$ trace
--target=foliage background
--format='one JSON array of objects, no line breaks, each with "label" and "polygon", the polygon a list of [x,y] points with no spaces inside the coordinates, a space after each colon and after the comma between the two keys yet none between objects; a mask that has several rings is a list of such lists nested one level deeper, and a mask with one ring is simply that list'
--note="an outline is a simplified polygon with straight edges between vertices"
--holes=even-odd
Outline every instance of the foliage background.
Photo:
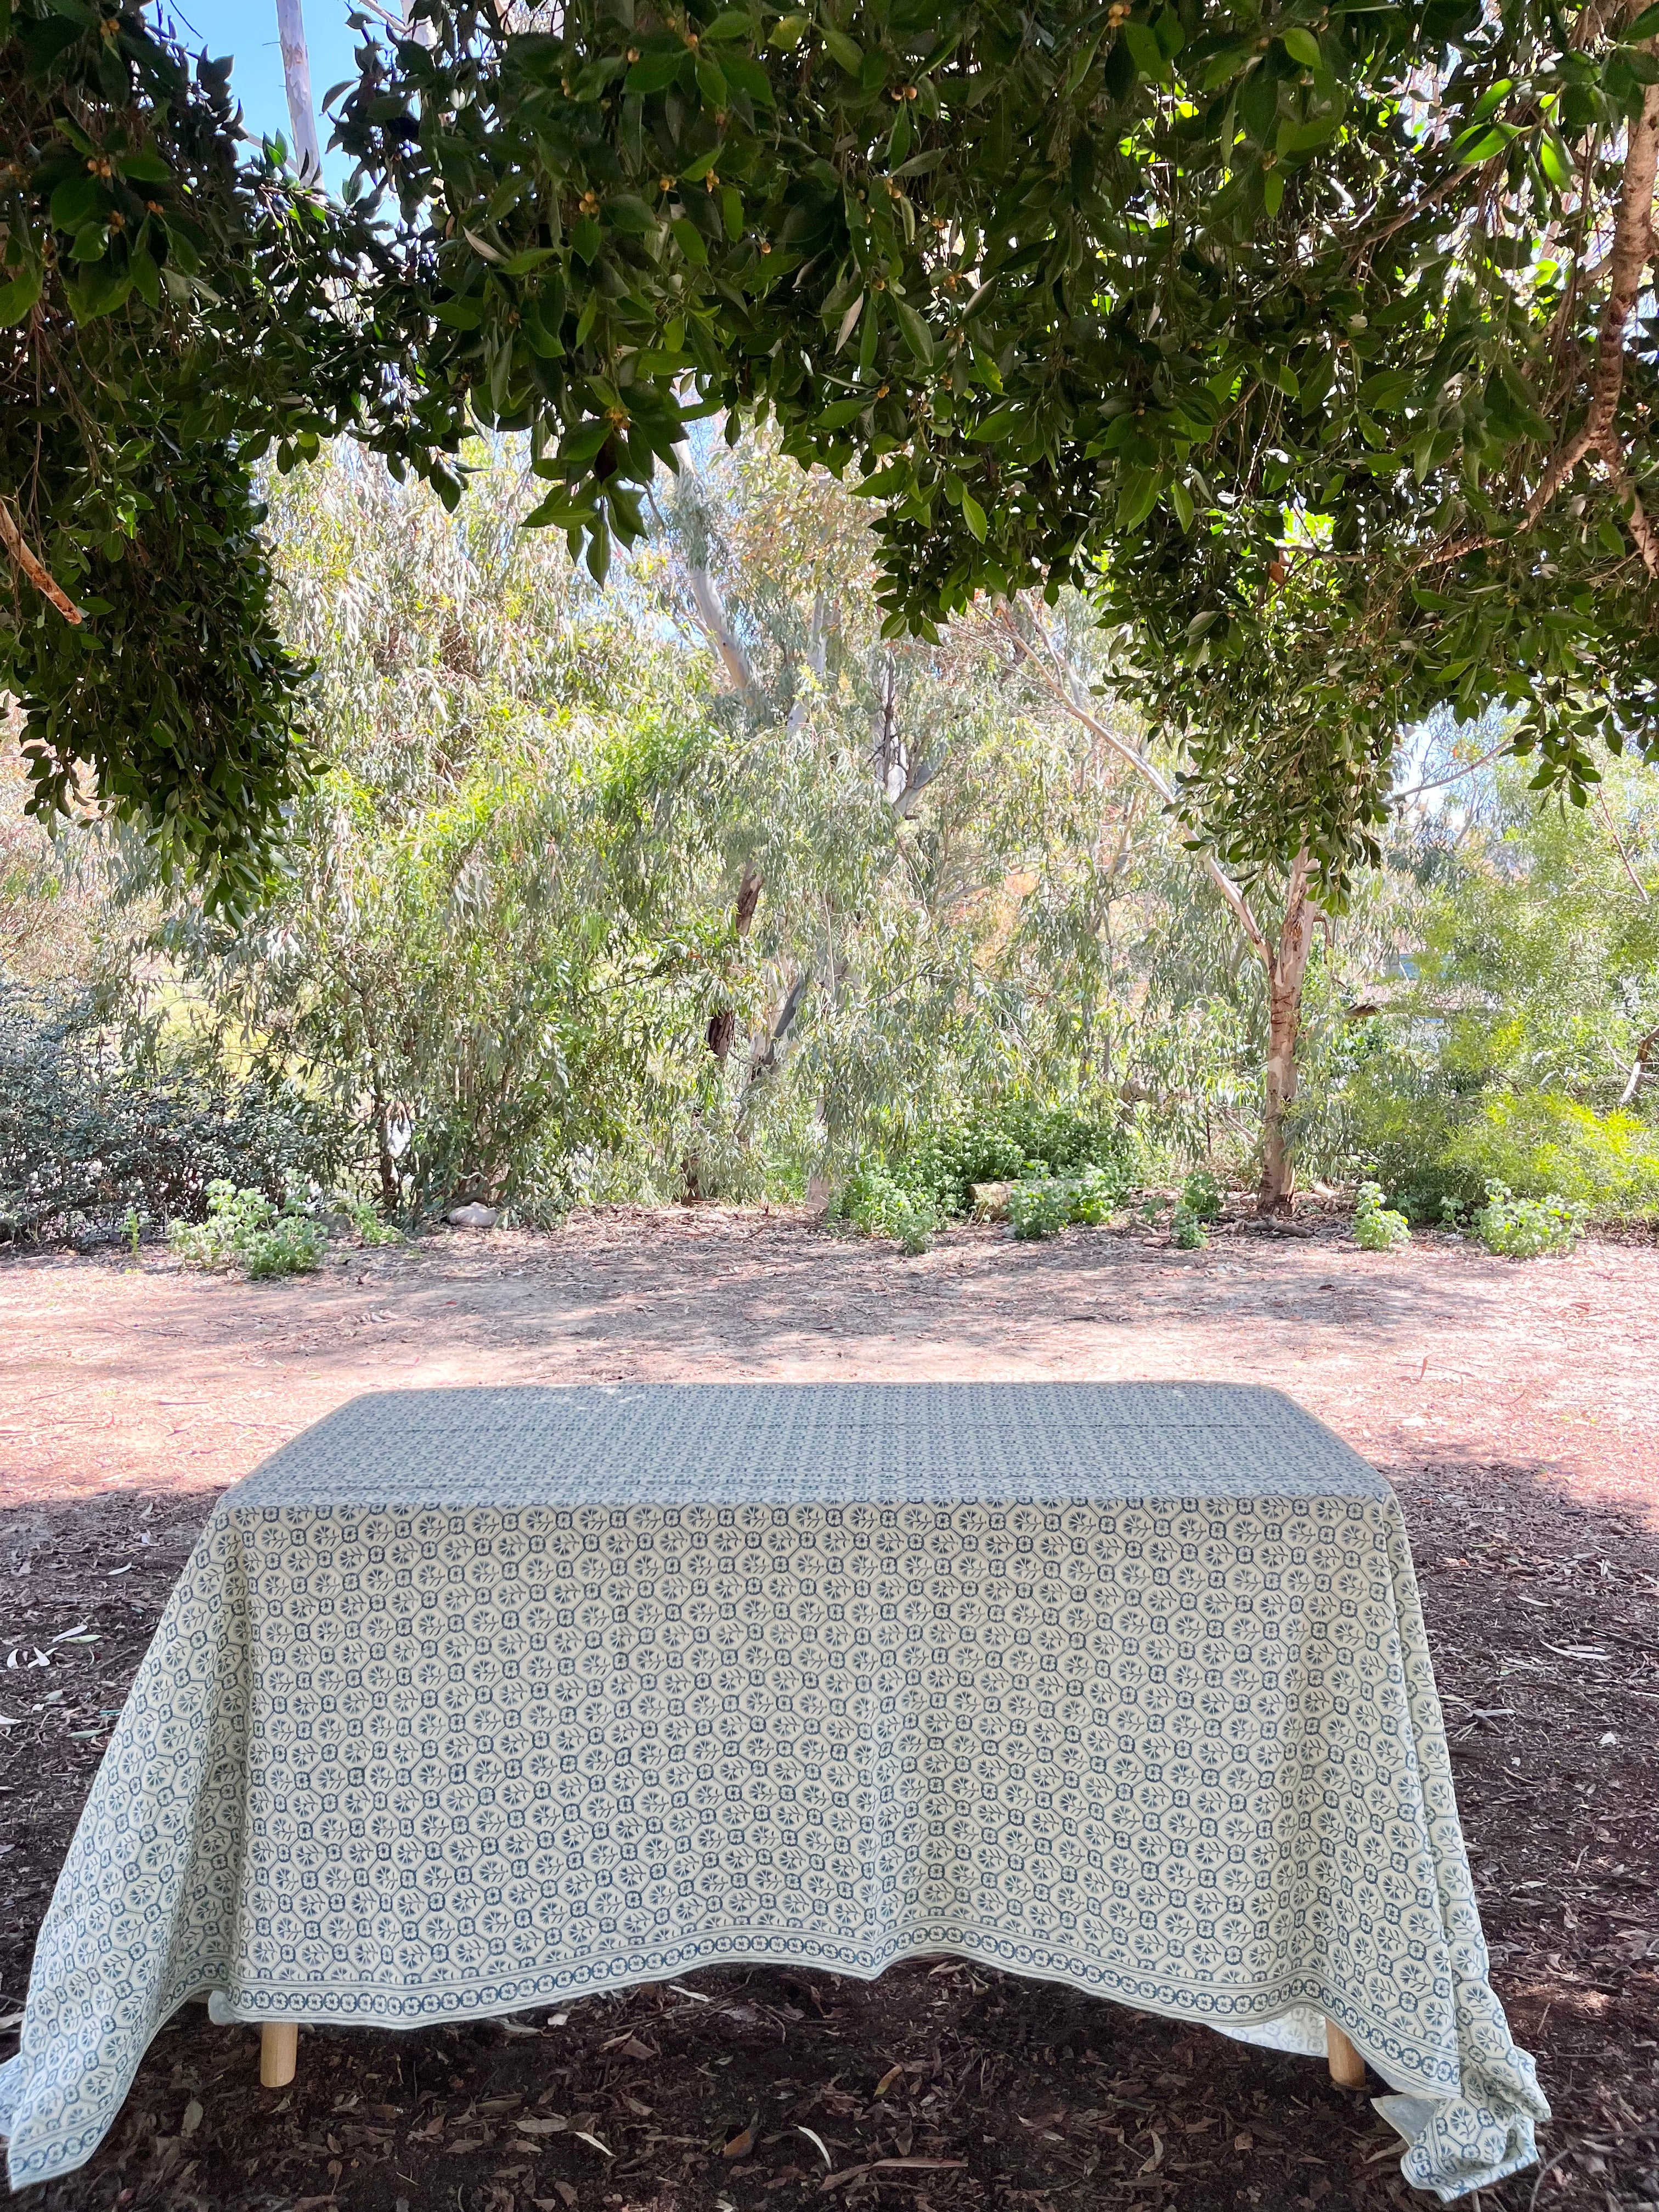
[{"label": "foliage background", "polygon": [[[884,639],[866,506],[758,441],[709,440],[659,477],[647,538],[601,590],[556,540],[518,529],[528,489],[517,441],[480,448],[455,511],[346,446],[270,486],[283,628],[308,679],[326,768],[289,807],[279,860],[240,921],[178,893],[132,837],[82,828],[49,840],[8,805],[0,914],[12,1062],[57,1071],[15,1087],[59,1103],[9,1134],[6,1188],[57,1194],[10,1201],[11,1233],[46,1233],[125,1211],[199,1215],[208,1181],[231,1173],[267,1190],[343,1177],[401,1218],[479,1196],[549,1223],[580,1198],[821,1197],[873,1163],[960,1206],[970,1158],[988,1171],[1010,1147],[1060,1168],[1109,1154],[1122,1183],[1170,1187],[1196,1162],[1244,1177],[1257,1137],[1267,1015],[1262,974],[1174,819],[1109,745],[1036,684],[994,624],[969,616],[929,641]],[[1378,1175],[1390,1199],[1429,1218],[1499,1177],[1522,1195],[1557,1190],[1607,1217],[1659,1212],[1658,1083],[1630,1076],[1659,1012],[1659,774],[1615,762],[1588,807],[1539,801],[1512,761],[1471,768],[1510,726],[1443,720],[1413,734],[1383,858],[1314,939],[1293,1139],[1303,1180]],[[1049,620],[1104,729],[1145,750],[1146,735],[1113,697],[1109,647],[1084,600],[1062,598]],[[156,1117],[185,1131],[188,1165],[135,1182]],[[60,1188],[40,1163],[81,1162]]]}]

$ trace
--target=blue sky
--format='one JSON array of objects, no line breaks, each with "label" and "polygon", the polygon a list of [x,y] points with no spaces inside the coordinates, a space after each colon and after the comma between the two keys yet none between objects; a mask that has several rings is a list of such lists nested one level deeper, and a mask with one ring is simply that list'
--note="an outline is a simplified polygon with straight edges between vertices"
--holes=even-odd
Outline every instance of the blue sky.
[{"label": "blue sky", "polygon": [[[184,43],[194,52],[204,46],[214,58],[233,58],[232,89],[243,107],[246,129],[253,135],[290,135],[277,34],[275,0],[170,0],[164,12],[173,16]],[[355,72],[353,57],[358,37],[347,27],[348,0],[303,0],[314,100],[319,107],[325,92]],[[348,167],[339,155],[325,152],[325,176],[332,191],[340,191]],[[319,136],[325,149],[330,126],[319,114]]]}]

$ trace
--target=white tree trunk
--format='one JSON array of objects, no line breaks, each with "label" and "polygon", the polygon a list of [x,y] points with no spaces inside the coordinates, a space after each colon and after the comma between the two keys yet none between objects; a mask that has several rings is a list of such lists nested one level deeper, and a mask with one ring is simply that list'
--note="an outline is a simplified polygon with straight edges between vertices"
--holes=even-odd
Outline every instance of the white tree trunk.
[{"label": "white tree trunk", "polygon": [[303,180],[319,180],[323,167],[314,113],[301,0],[276,0],[276,13],[288,104],[293,136],[292,149],[295,169]]},{"label": "white tree trunk", "polygon": [[1267,966],[1269,1000],[1269,1050],[1266,1065],[1261,1176],[1258,1191],[1258,1213],[1269,1218],[1291,1212],[1293,1181],[1285,1124],[1297,1091],[1297,1049],[1302,1018],[1303,991],[1317,912],[1307,896],[1310,860],[1304,847],[1293,866],[1279,942]]}]

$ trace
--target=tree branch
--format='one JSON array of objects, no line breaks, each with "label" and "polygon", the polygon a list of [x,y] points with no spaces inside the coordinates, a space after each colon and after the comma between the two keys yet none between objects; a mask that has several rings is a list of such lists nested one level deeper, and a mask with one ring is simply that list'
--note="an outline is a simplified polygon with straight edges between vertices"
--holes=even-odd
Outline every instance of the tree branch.
[{"label": "tree branch", "polygon": [[22,574],[72,625],[80,626],[85,618],[82,611],[62,589],[26,541],[5,501],[0,498],[0,538]]},{"label": "tree branch", "polygon": [[[1149,784],[1171,811],[1180,814],[1180,803],[1174,787],[1150,760],[1127,744],[1078,701],[1069,679],[1072,673],[1041,623],[1033,616],[1029,617],[1060,675],[1049,672],[1012,622],[1009,610],[1003,608],[995,618],[1018,652],[1051,696],[1069,714]],[[1274,954],[1242,890],[1208,851],[1201,851],[1195,856],[1229,908],[1251,947],[1270,975],[1273,971]]]}]

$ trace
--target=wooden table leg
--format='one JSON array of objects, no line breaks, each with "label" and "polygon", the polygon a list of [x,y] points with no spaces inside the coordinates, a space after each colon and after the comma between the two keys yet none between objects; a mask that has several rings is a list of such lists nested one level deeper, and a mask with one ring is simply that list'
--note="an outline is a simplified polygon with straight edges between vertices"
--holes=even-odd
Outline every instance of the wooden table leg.
[{"label": "wooden table leg", "polygon": [[1331,2078],[1339,2086],[1352,2088],[1363,2086],[1366,2072],[1365,2061],[1349,2038],[1333,2023],[1327,2021],[1328,2057]]},{"label": "wooden table leg", "polygon": [[262,2027],[260,2046],[260,2079],[262,2086],[273,2088],[286,2086],[295,2079],[297,2062],[297,2024],[266,2023]]}]

